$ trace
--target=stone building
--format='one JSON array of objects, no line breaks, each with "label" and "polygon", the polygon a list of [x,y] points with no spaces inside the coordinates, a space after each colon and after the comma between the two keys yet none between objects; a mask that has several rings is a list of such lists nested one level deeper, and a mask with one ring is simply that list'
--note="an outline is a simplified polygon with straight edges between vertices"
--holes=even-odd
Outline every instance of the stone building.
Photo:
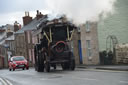
[{"label": "stone building", "polygon": [[4,69],[4,67],[8,67],[8,59],[13,55],[14,55],[15,44],[14,43],[14,36],[11,36],[5,39],[1,42],[0,43],[0,57],[1,65]]},{"label": "stone building", "polygon": [[0,69],[5,67],[4,62],[5,53],[5,49],[3,45],[0,45]]},{"label": "stone building", "polygon": [[[14,29],[13,25],[6,24],[8,25],[2,26],[2,28],[0,30],[3,30],[1,31],[0,32],[0,63],[2,68],[7,67],[8,67],[8,59],[11,54],[12,46],[13,45],[14,47],[14,43],[11,42],[14,42],[14,36],[11,35],[13,35],[13,31]],[[14,48],[13,51],[14,53]],[[11,45],[11,49],[10,47]]]},{"label": "stone building", "polygon": [[37,13],[35,18],[33,20],[32,17],[29,16],[29,12],[25,12],[25,16],[23,17],[23,21],[24,25],[20,30],[15,33],[15,46],[16,44],[15,51],[15,55],[20,55],[25,56],[28,61],[29,61],[30,65],[32,65],[34,54],[33,55],[34,51],[34,47],[32,41],[32,34],[33,30],[37,28],[37,26],[40,22],[40,21],[46,17],[46,15],[40,14],[42,13],[37,10]]},{"label": "stone building", "polygon": [[99,64],[99,53],[98,40],[97,25],[97,23],[95,22],[86,22],[86,24],[80,26],[79,33],[80,31],[80,40],[78,41],[79,49],[80,63],[88,65],[95,65]]},{"label": "stone building", "polygon": [[72,50],[74,54],[75,58],[76,65],[77,64],[82,64],[82,62],[80,60],[80,54],[81,50],[79,45],[81,44],[79,44],[80,38],[80,31],[79,33],[77,29],[75,29],[74,32],[72,41],[71,45],[72,43]]}]

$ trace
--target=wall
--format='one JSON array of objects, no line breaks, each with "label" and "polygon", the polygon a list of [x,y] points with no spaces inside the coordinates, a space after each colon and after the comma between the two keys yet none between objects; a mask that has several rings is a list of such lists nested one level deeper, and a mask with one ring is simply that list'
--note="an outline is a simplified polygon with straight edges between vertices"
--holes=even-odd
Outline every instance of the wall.
[{"label": "wall", "polygon": [[128,64],[128,44],[120,44],[116,46],[116,64]]},{"label": "wall", "polygon": [[73,42],[73,51],[75,58],[75,62],[76,64],[80,64],[80,60],[79,51],[78,44],[78,40],[80,40],[80,32],[79,34],[76,28],[73,35],[73,40],[72,38]]},{"label": "wall", "polygon": [[2,45],[0,45],[0,62],[1,66],[0,64],[1,68],[7,68],[8,67],[8,63],[7,52],[7,48],[6,48]]},{"label": "wall", "polygon": [[25,40],[26,42],[24,33],[17,33],[19,34],[15,34],[15,55],[18,56],[25,56],[26,58],[27,60],[28,58],[26,50],[26,45]]},{"label": "wall", "polygon": [[[99,51],[98,42],[97,27],[97,23],[93,22],[89,22],[89,27],[90,31],[87,31],[86,29],[86,25],[83,25],[80,27],[81,31],[81,44],[82,50],[83,64],[90,65],[95,65],[99,64]],[[87,44],[87,40],[90,40],[90,52],[91,52],[89,57],[87,53],[88,49]]]},{"label": "wall", "polygon": [[25,31],[25,37],[26,49],[27,55],[29,58],[28,57],[29,61],[29,65],[32,66],[33,66],[34,60],[34,45],[32,39],[32,31]]}]

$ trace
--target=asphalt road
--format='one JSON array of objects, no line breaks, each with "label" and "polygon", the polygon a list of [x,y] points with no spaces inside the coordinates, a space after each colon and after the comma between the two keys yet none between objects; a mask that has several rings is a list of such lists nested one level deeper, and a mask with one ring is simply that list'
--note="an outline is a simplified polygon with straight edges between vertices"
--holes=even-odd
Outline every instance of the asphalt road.
[{"label": "asphalt road", "polygon": [[0,85],[1,85],[1,81],[3,83],[2,79],[6,82],[8,83],[9,81],[9,84],[2,84],[5,85],[36,85],[128,85],[128,71],[114,71],[102,70],[90,69],[86,69],[78,68],[74,71],[62,71],[61,68],[56,70],[52,70],[50,73],[44,72],[37,72],[32,68],[28,70],[23,70],[19,69],[15,71],[8,71],[8,69],[0,70],[0,76],[1,80],[0,81]]}]

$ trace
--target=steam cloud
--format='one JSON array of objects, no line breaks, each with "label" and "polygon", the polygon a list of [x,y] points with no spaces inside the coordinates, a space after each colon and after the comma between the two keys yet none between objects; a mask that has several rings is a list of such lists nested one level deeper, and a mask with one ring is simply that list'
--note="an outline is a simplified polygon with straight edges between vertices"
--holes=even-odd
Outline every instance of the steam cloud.
[{"label": "steam cloud", "polygon": [[67,18],[73,21],[73,23],[77,24],[78,25],[85,23],[87,21],[97,21],[99,19],[99,15],[103,14],[101,15],[104,17],[106,17],[109,13],[112,14],[114,13],[114,2],[115,4],[116,0],[46,0],[46,1],[48,5],[48,7],[50,10],[51,11],[57,15],[60,14],[58,15],[63,15],[63,14],[67,16]]}]

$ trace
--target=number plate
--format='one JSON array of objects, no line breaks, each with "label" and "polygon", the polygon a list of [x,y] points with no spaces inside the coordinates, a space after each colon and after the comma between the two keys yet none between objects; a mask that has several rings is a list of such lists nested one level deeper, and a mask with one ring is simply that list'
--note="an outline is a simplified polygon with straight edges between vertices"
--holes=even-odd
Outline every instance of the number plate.
[{"label": "number plate", "polygon": [[20,65],[17,67],[24,67],[24,65]]}]

